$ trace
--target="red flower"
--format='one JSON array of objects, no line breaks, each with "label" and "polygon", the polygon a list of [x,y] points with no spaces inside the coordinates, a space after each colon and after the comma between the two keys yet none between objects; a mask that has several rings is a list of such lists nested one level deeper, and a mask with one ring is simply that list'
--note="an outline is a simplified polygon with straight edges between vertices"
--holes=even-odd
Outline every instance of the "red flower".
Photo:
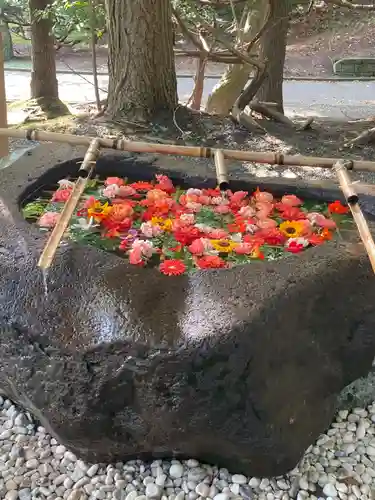
[{"label": "red flower", "polygon": [[178,259],[168,259],[170,260],[165,260],[160,264],[159,269],[164,275],[171,276],[175,276],[183,274],[186,270],[186,266],[183,261],[182,261]]},{"label": "red flower", "polygon": [[211,197],[215,197],[220,196],[220,190],[216,188],[215,189],[207,188],[202,190],[204,195],[211,196]]},{"label": "red flower", "polygon": [[257,232],[257,237],[262,238],[264,239],[264,243],[276,246],[285,244],[284,243],[286,238],[284,236],[277,228],[272,228],[268,229],[265,229]]},{"label": "red flower", "polygon": [[191,226],[184,226],[186,227],[181,227],[174,232],[174,238],[180,243],[185,246],[189,245],[196,239],[200,237],[200,232],[197,227]]},{"label": "red flower", "polygon": [[105,184],[106,186],[113,185],[121,186],[124,184],[124,180],[118,177],[109,177],[105,180]]},{"label": "red flower", "polygon": [[154,187],[151,183],[142,181],[138,181],[128,185],[131,187],[139,191],[147,191],[153,189]]},{"label": "red flower", "polygon": [[243,240],[245,243],[249,243],[254,245],[255,246],[262,246],[265,242],[265,238],[261,235],[256,234],[254,235],[246,234],[243,238]]},{"label": "red flower", "polygon": [[285,249],[287,251],[293,253],[299,253],[305,249],[305,246],[302,244],[295,241],[291,241]]},{"label": "red flower", "polygon": [[226,263],[224,260],[217,256],[208,255],[197,259],[196,262],[197,267],[201,269],[211,269],[224,268],[226,267]]},{"label": "red flower", "polygon": [[280,216],[282,219],[289,220],[299,220],[304,219],[306,218],[306,214],[297,207],[288,206],[281,203],[277,203],[274,207],[281,212]]},{"label": "red flower", "polygon": [[328,205],[328,209],[330,213],[341,214],[345,214],[349,212],[349,208],[343,205],[342,205],[340,201],[336,200],[335,202],[331,203]]}]

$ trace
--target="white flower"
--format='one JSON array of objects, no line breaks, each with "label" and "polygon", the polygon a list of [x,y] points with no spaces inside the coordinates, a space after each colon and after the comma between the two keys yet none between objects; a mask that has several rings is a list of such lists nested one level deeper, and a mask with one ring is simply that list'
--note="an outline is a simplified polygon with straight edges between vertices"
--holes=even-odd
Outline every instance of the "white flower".
[{"label": "white flower", "polygon": [[242,240],[242,234],[240,233],[235,233],[231,235],[231,240],[237,243],[240,243]]},{"label": "white flower", "polygon": [[58,180],[59,187],[65,189],[69,188],[73,188],[75,185],[75,183],[67,179],[63,179],[59,181]]},{"label": "white flower", "polygon": [[87,231],[92,230],[90,229],[100,226],[97,224],[92,223],[94,222],[93,218],[91,216],[90,220],[88,220],[85,218],[78,218],[77,222],[73,224],[72,225],[71,227],[75,229],[79,229],[83,231]]}]

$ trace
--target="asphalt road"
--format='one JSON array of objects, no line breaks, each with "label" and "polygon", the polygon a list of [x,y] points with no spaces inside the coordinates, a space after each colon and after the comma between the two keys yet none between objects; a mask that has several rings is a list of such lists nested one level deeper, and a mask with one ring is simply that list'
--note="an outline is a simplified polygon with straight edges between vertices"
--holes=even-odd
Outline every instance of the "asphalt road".
[{"label": "asphalt road", "polygon": [[[293,81],[284,81],[284,96],[286,112],[291,115],[296,114],[348,119],[356,119],[375,115],[375,81],[360,81],[356,82],[348,81],[337,82]],[[94,101],[93,77],[87,74],[82,77],[75,74],[58,74],[60,98],[71,105]],[[7,97],[7,101],[22,100],[29,98],[30,76],[28,72],[20,71],[6,71],[5,77]],[[178,91],[180,99],[183,103],[189,96],[193,87],[193,79],[178,77]],[[209,95],[218,80],[210,78],[205,80],[204,99]],[[102,89],[101,96],[105,98],[105,90],[108,84],[108,76],[99,75],[99,84]]]}]

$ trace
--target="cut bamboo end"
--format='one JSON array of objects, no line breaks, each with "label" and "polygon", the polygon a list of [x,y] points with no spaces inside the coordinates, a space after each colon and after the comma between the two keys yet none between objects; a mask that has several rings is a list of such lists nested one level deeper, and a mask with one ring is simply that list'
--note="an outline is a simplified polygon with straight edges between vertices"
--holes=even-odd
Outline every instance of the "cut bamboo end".
[{"label": "cut bamboo end", "polygon": [[37,264],[39,268],[46,270],[51,266],[58,247],[68,226],[72,216],[86,187],[87,183],[93,172],[96,160],[100,152],[100,144],[99,139],[94,139],[90,144],[79,171],[80,176],[76,182],[68,200],[65,204],[58,221],[48,239]]},{"label": "cut bamboo end", "polygon": [[359,204],[359,198],[354,188],[347,170],[346,163],[345,161],[338,161],[333,167],[337,175],[341,189],[348,203],[359,233],[361,239],[368,255],[374,273],[375,275],[375,244],[370,231],[368,224]]},{"label": "cut bamboo end", "polygon": [[215,150],[214,157],[216,169],[216,173],[217,181],[219,187],[221,191],[226,191],[229,189],[229,185],[228,174],[224,154],[222,150]]}]

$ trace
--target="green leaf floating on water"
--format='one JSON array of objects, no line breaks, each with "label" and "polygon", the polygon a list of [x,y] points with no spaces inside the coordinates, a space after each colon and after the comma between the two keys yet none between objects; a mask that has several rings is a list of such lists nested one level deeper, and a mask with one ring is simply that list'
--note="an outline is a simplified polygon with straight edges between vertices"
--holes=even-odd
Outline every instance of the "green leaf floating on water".
[{"label": "green leaf floating on water", "polygon": [[45,212],[48,201],[44,200],[37,200],[29,203],[23,208],[22,212],[25,219],[38,219]]}]

